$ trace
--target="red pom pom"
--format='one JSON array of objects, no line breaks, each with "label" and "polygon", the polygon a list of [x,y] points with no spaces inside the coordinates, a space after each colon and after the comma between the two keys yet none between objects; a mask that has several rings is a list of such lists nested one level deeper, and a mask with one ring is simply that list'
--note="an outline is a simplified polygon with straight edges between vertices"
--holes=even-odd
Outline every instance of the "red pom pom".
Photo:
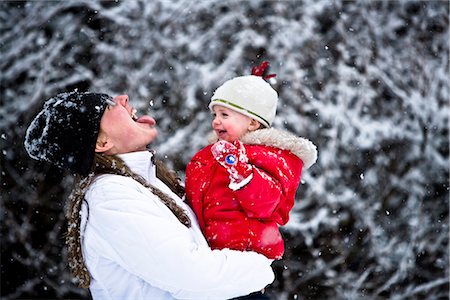
[{"label": "red pom pom", "polygon": [[252,68],[252,72],[251,75],[259,76],[263,78],[264,79],[268,79],[276,76],[276,74],[269,74],[264,76],[264,74],[269,64],[269,62],[268,61],[264,61],[258,66],[256,66]]}]

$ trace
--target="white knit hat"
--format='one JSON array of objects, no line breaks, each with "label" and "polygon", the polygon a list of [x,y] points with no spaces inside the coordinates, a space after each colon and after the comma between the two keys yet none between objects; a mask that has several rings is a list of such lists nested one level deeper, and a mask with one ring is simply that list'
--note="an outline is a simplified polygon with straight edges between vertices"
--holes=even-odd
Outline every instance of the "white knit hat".
[{"label": "white knit hat", "polygon": [[216,90],[213,95],[209,107],[211,112],[214,105],[220,105],[238,112],[258,121],[266,127],[270,127],[274,119],[276,112],[278,97],[277,92],[273,89],[269,83],[264,80],[261,76],[248,75],[246,76],[240,76],[227,81]]}]

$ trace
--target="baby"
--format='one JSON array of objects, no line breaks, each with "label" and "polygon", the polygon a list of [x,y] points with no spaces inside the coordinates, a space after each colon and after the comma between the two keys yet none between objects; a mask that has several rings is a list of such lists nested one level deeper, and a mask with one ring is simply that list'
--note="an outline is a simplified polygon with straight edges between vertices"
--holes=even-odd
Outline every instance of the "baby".
[{"label": "baby", "polygon": [[317,154],[316,147],[309,141],[287,132],[271,128],[276,112],[278,94],[265,79],[273,75],[262,77],[268,63],[264,62],[261,66],[253,68],[252,75],[237,77],[227,81],[216,90],[209,105],[214,117],[212,123],[215,141],[194,155],[186,169],[186,194],[188,202],[196,214],[201,228],[212,248],[218,249],[227,248],[244,251],[254,251],[262,254],[271,259],[281,259],[284,252],[284,244],[277,225],[286,225],[289,219],[289,213],[293,206],[295,196],[300,180],[302,169],[306,169],[316,162]]}]

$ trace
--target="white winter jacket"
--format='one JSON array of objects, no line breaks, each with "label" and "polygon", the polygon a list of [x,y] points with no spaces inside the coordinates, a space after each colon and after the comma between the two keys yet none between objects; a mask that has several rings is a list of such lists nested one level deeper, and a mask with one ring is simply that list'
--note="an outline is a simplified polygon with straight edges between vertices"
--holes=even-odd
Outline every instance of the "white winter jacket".
[{"label": "white winter jacket", "polygon": [[251,252],[242,252],[225,249],[213,251],[209,248],[189,207],[156,177],[155,167],[151,160],[152,154],[146,151],[125,154],[120,156],[131,169],[171,197],[186,210],[192,221],[192,227],[188,228],[181,224],[172,212],[149,190],[131,178],[115,175],[103,175],[96,179],[86,193],[86,202],[82,208],[82,251],[92,278],[90,290],[94,299],[227,299],[260,290],[273,281],[274,275],[270,266],[271,261],[261,255]]}]

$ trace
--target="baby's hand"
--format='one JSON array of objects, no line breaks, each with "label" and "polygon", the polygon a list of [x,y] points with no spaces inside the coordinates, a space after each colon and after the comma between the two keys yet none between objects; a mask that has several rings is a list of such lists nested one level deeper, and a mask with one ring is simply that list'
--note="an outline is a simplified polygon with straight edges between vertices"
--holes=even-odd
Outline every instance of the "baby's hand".
[{"label": "baby's hand", "polygon": [[244,145],[238,140],[233,143],[225,141],[218,141],[211,147],[211,151],[214,157],[219,164],[227,170],[230,175],[230,183],[229,187],[233,190],[236,190],[246,185],[251,179],[253,174],[252,172],[253,168],[248,162],[248,157],[247,157]]}]

